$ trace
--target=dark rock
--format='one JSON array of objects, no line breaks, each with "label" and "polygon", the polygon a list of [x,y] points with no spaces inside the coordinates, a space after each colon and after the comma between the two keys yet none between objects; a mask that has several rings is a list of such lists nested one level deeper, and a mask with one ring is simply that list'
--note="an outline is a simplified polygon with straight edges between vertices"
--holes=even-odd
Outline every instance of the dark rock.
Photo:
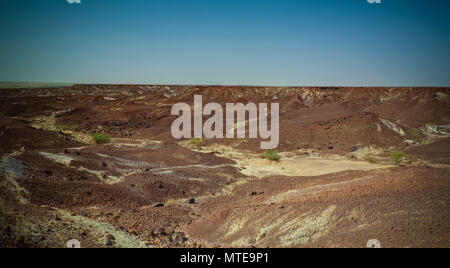
[{"label": "dark rock", "polygon": [[26,248],[30,247],[25,243],[25,236],[22,235],[20,236],[17,238],[16,237],[16,241],[18,248]]},{"label": "dark rock", "polygon": [[254,191],[252,192],[251,192],[250,196],[254,196],[264,194],[264,192],[260,191],[261,192]]},{"label": "dark rock", "polygon": [[177,241],[182,242],[186,242],[188,240],[186,236],[183,232],[177,232],[175,233],[174,234],[174,240]]},{"label": "dark rock", "polygon": [[113,246],[115,242],[115,238],[111,235],[108,235],[106,239],[106,241],[105,245],[108,246]]},{"label": "dark rock", "polygon": [[194,198],[192,198],[187,202],[190,204],[196,204],[196,202]]},{"label": "dark rock", "polygon": [[11,227],[10,226],[6,226],[3,231],[5,235],[10,235],[12,231],[11,232]]},{"label": "dark rock", "polygon": [[166,235],[166,233],[164,229],[165,228],[158,228],[155,233],[157,235],[161,236]]},{"label": "dark rock", "polygon": [[113,235],[109,234],[107,235],[107,239],[110,239],[111,241],[115,241],[115,237]]},{"label": "dark rock", "polygon": [[159,207],[164,207],[164,204],[160,203],[158,204],[157,204],[154,206],[158,208]]}]

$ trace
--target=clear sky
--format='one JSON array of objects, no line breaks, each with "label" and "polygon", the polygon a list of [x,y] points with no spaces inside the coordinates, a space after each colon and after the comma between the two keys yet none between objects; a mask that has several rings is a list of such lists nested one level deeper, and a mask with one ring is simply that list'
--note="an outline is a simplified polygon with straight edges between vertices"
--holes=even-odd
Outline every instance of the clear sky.
[{"label": "clear sky", "polygon": [[365,0],[81,0],[82,4],[70,4],[65,0],[0,0],[0,81],[23,82],[129,83],[174,84],[318,85],[379,86],[450,86],[450,0],[382,0],[382,4],[370,4]]}]

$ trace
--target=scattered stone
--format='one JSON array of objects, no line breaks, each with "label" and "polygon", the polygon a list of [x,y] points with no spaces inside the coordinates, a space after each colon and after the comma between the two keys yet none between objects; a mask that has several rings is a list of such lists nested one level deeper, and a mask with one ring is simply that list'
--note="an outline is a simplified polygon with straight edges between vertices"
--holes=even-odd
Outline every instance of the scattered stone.
[{"label": "scattered stone", "polygon": [[175,241],[186,242],[188,240],[186,236],[183,232],[178,232],[174,233],[174,239]]},{"label": "scattered stone", "polygon": [[158,228],[155,233],[157,235],[161,236],[166,235],[166,233],[164,229],[165,228]]},{"label": "scattered stone", "polygon": [[11,233],[11,227],[10,226],[6,226],[3,231],[5,235],[10,235]]},{"label": "scattered stone", "polygon": [[132,230],[130,234],[134,236],[138,236],[138,235],[137,231],[133,230],[133,232]]},{"label": "scattered stone", "polygon": [[264,194],[264,192],[260,192],[255,191],[251,192],[250,196],[255,196],[259,195]]},{"label": "scattered stone", "polygon": [[19,248],[28,248],[28,246],[25,242],[25,236],[22,235],[16,238],[16,243],[17,243]]},{"label": "scattered stone", "polygon": [[115,241],[115,237],[109,234],[108,234],[106,238],[106,242],[105,245],[108,246],[114,246]]},{"label": "scattered stone", "polygon": [[108,233],[107,238],[111,240],[111,241],[115,241],[115,237],[113,235],[109,234]]}]

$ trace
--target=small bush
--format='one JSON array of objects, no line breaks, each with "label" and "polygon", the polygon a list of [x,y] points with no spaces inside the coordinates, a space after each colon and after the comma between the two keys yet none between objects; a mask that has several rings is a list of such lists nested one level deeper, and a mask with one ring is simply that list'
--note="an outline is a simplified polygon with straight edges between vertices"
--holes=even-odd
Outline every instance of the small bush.
[{"label": "small bush", "polygon": [[108,143],[110,140],[110,136],[106,134],[100,133],[94,133],[96,134],[92,134],[91,136],[97,144],[99,144]]},{"label": "small bush", "polygon": [[395,165],[399,165],[401,161],[405,158],[405,154],[402,152],[392,152],[390,156],[391,160],[393,161]]},{"label": "small bush", "polygon": [[203,143],[203,139],[199,138],[191,138],[189,141],[190,144],[196,146],[201,146]]},{"label": "small bush", "polygon": [[276,150],[267,150],[265,153],[265,157],[270,160],[273,161],[277,161],[281,159],[281,157]]}]

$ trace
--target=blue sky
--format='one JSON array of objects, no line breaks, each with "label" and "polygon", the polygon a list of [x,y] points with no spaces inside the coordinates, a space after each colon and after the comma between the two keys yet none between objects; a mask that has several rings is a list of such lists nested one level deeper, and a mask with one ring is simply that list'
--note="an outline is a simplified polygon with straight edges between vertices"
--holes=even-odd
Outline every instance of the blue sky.
[{"label": "blue sky", "polygon": [[120,83],[175,84],[315,85],[368,86],[450,86],[450,0],[382,0],[382,4],[370,4],[365,0],[105,0],[81,0],[82,4],[70,4],[65,0],[2,0],[0,11],[0,81],[33,82]]}]

